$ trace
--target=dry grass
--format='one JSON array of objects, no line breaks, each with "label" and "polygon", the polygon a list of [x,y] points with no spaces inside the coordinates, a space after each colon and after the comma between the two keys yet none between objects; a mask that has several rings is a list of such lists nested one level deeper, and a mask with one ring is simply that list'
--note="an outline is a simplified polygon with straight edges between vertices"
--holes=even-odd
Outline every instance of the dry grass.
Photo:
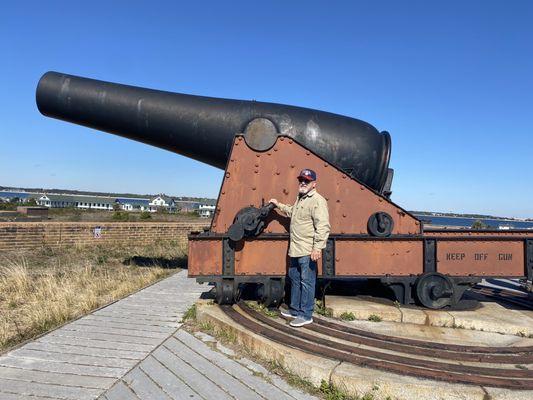
[{"label": "dry grass", "polygon": [[132,292],[172,273],[186,265],[186,258],[183,246],[168,242],[146,247],[131,248],[118,245],[109,245],[98,247],[73,247],[57,250],[45,249],[0,255],[0,351],[40,334]]}]

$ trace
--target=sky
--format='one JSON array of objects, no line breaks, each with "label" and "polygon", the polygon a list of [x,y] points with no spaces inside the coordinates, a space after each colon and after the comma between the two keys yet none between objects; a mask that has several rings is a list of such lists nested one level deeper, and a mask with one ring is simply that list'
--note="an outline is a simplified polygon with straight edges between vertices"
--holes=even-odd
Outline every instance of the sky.
[{"label": "sky", "polygon": [[35,87],[42,74],[50,70],[102,80],[176,92],[226,98],[250,99],[309,107],[362,119],[392,135],[391,167],[395,170],[392,200],[406,209],[482,214],[533,218],[533,23],[533,1],[288,1],[176,2],[118,0],[82,2],[34,1],[4,3],[0,16],[0,186],[55,188],[138,193],[163,193],[179,196],[217,197],[223,171],[179,155],[130,140],[41,116],[35,105]]}]

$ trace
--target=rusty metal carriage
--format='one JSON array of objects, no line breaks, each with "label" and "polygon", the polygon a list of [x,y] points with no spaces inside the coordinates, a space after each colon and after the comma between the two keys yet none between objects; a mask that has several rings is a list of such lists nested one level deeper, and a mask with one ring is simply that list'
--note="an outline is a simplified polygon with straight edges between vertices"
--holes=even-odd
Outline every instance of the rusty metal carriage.
[{"label": "rusty metal carriage", "polygon": [[440,308],[457,304],[466,289],[484,278],[496,277],[533,279],[533,232],[525,230],[488,231],[458,230],[425,230],[422,221],[390,200],[392,172],[388,167],[391,148],[389,135],[360,120],[320,111],[285,105],[193,96],[132,87],[50,72],[41,77],[37,90],[37,105],[43,114],[123,136],[173,151],[225,170],[210,230],[191,234],[189,238],[189,275],[199,281],[216,283],[218,303],[231,303],[237,299],[241,285],[251,283],[260,286],[258,296],[269,305],[278,305],[282,299],[288,260],[288,220],[264,202],[266,198],[275,197],[284,202],[292,202],[296,196],[295,177],[303,167],[315,170],[320,178],[319,191],[327,199],[331,221],[331,234],[318,267],[318,277],[325,279],[373,278],[379,280],[393,290],[398,300],[405,304],[416,300],[425,307]]}]

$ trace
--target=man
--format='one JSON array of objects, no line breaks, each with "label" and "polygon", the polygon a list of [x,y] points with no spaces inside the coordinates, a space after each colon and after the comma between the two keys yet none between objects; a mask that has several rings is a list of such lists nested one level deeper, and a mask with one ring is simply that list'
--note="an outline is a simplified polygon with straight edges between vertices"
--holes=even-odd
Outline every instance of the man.
[{"label": "man", "polygon": [[316,173],[309,169],[303,169],[297,178],[299,192],[296,202],[292,206],[280,203],[275,199],[269,200],[283,213],[290,218],[290,244],[288,253],[290,257],[289,277],[291,285],[291,295],[289,311],[282,311],[283,316],[294,318],[289,325],[295,327],[300,327],[313,322],[312,315],[314,307],[314,300],[317,269],[317,261],[321,258],[322,249],[326,247],[326,243],[330,230],[329,216],[327,202],[316,190]]}]

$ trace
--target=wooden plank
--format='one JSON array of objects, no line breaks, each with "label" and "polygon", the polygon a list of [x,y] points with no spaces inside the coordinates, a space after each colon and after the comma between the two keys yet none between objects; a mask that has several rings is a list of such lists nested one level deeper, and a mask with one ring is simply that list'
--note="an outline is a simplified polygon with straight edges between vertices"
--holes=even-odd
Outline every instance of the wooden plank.
[{"label": "wooden plank", "polygon": [[146,352],[131,351],[125,350],[105,349],[90,347],[67,345],[51,343],[33,342],[29,342],[23,347],[24,349],[45,351],[65,354],[88,355],[98,357],[116,358],[128,360],[140,360],[146,356]]},{"label": "wooden plank", "polygon": [[125,360],[117,358],[98,357],[94,356],[83,355],[67,354],[35,350],[24,348],[20,348],[10,353],[10,356],[15,357],[20,357],[46,361],[61,362],[75,364],[99,366],[126,369],[130,369],[138,362],[135,360]]},{"label": "wooden plank", "polygon": [[49,334],[37,340],[37,342],[43,343],[66,344],[64,345],[83,346],[89,348],[111,349],[122,350],[131,350],[133,351],[147,353],[153,349],[154,345],[149,345],[130,343],[115,342],[102,340],[94,340],[82,338],[69,337]]},{"label": "wooden plank", "polygon": [[249,370],[235,361],[230,359],[222,354],[211,349],[204,343],[187,332],[180,330],[175,334],[175,338],[192,350],[205,358],[215,365],[219,367],[238,380],[266,398],[275,398],[280,400],[287,399],[293,399],[290,395],[275,386],[268,383],[262,378],[256,376]]},{"label": "wooden plank", "polygon": [[162,340],[166,339],[170,335],[167,333],[152,332],[142,331],[138,331],[130,329],[119,328],[111,327],[105,324],[90,325],[84,324],[68,324],[62,328],[62,330],[73,331],[78,331],[96,333],[105,333],[114,335],[118,335],[129,338],[130,337],[136,337],[156,339]]},{"label": "wooden plank", "polygon": [[182,399],[198,400],[205,399],[217,399],[216,393],[210,392],[207,397],[203,397],[191,388],[191,377],[189,376],[184,380],[174,374],[154,358],[150,356],[141,363],[140,367],[146,375],[147,375],[170,396],[173,400]]},{"label": "wooden plank", "polygon": [[94,399],[102,393],[101,389],[95,389],[65,386],[39,383],[35,382],[30,385],[26,382],[0,378],[0,394],[3,392],[12,393],[27,396],[42,396],[54,398],[58,398],[68,400],[90,400]]},{"label": "wooden plank", "polygon": [[0,366],[10,367],[33,370],[48,372],[67,373],[79,375],[86,375],[98,377],[113,377],[117,378],[122,376],[129,370],[125,368],[115,368],[83,365],[49,361],[38,360],[29,358],[14,357],[10,355],[0,358]]},{"label": "wooden plank", "polygon": [[[118,380],[117,384],[107,391],[103,397],[107,400],[139,400],[139,398],[128,388],[124,382]],[[104,400],[101,397],[100,400]]]},{"label": "wooden plank", "polygon": [[163,327],[155,325],[150,325],[144,324],[139,321],[129,321],[119,320],[111,318],[99,317],[94,317],[90,318],[84,318],[73,323],[78,326],[83,326],[87,325],[92,326],[103,326],[115,328],[120,329],[128,329],[137,332],[156,332],[160,333],[169,334],[177,330],[173,327]]},{"label": "wooden plank", "polygon": [[136,368],[126,375],[123,380],[137,396],[142,400],[172,400],[169,396],[164,393],[145,373],[138,368]]},{"label": "wooden plank", "polygon": [[164,366],[176,376],[180,379],[185,382],[197,393],[205,399],[227,400],[232,398],[232,397],[214,382],[207,378],[203,373],[198,371],[167,349],[163,347],[159,347],[152,355],[160,364]]},{"label": "wooden plank", "polygon": [[81,387],[99,389],[106,389],[113,385],[116,380],[115,378],[85,376],[51,372],[34,371],[30,370],[0,366],[0,378],[31,382]]},{"label": "wooden plank", "polygon": [[213,364],[203,357],[193,351],[175,338],[172,338],[164,343],[164,347],[172,352],[181,359],[212,381],[217,383],[221,388],[233,396],[240,400],[251,399],[255,400],[262,397],[260,395],[217,366]]},{"label": "wooden plank", "polygon": [[123,335],[119,335],[100,333],[89,332],[79,331],[73,331],[65,329],[59,329],[48,335],[54,337],[64,337],[85,339],[94,340],[98,340],[117,343],[127,343],[149,345],[154,347],[161,343],[160,339],[147,338],[143,338],[130,336],[126,337]]}]

